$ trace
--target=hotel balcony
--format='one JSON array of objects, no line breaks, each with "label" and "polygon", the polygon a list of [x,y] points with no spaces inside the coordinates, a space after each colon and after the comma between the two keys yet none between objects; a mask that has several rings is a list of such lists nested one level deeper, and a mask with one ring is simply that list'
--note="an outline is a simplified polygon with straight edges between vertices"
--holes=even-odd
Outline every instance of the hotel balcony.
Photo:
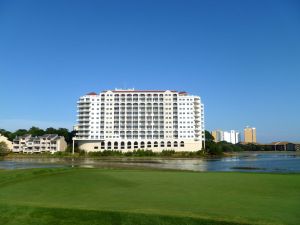
[{"label": "hotel balcony", "polygon": [[76,120],[79,122],[89,122],[90,118],[89,120],[89,117],[80,117]]},{"label": "hotel balcony", "polygon": [[89,113],[90,111],[90,109],[86,108],[81,109],[77,110],[78,113]]},{"label": "hotel balcony", "polygon": [[77,105],[80,107],[81,106],[89,106],[90,104],[90,102],[82,101],[77,101]]}]

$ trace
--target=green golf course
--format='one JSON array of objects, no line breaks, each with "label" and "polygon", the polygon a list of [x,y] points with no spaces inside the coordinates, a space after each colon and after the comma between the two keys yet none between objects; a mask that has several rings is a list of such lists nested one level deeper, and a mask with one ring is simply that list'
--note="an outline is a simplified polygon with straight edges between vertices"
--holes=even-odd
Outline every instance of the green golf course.
[{"label": "green golf course", "polygon": [[200,173],[196,172],[176,171],[120,169],[91,169],[65,168],[45,169],[10,170],[0,170],[0,225],[21,225],[32,224],[37,225],[52,224],[93,225],[91,224],[116,225],[130,224],[137,225],[172,225],[188,225],[205,224],[209,225],[238,224],[300,224],[300,174],[235,173],[209,172]]}]

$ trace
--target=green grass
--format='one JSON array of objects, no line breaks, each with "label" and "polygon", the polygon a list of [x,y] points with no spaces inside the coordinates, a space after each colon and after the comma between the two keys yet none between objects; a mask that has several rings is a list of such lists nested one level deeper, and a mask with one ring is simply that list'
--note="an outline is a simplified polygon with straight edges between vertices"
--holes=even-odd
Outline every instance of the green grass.
[{"label": "green grass", "polygon": [[0,224],[37,224],[41,225],[46,224],[97,224],[110,225],[119,224],[148,225],[152,224],[171,225],[183,224],[187,225],[202,224],[218,225],[233,224],[300,224],[300,174],[268,174],[246,173],[201,173],[172,171],[142,170],[82,169],[32,169],[26,170],[0,171]]}]

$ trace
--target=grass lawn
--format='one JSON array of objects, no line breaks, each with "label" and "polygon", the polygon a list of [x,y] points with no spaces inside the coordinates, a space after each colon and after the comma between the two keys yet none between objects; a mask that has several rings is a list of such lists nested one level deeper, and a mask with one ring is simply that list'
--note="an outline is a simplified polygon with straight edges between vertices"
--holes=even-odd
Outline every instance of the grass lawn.
[{"label": "grass lawn", "polygon": [[300,224],[300,174],[268,174],[246,173],[204,173],[148,170],[88,169],[40,169],[0,171],[0,225],[34,224],[38,225],[51,224],[83,224],[90,225],[94,224],[113,225],[121,224],[146,225],[155,224],[166,225],[188,225],[205,224],[209,225],[226,224]]}]

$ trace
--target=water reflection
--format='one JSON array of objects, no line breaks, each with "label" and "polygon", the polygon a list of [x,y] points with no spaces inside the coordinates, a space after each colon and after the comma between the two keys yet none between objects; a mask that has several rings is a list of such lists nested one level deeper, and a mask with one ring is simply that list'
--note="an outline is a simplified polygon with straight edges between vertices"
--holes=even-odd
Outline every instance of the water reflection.
[{"label": "water reflection", "polygon": [[144,168],[171,169],[183,170],[202,171],[231,171],[254,172],[272,172],[289,173],[300,172],[300,154],[291,152],[289,153],[242,153],[229,157],[209,159],[161,159],[153,158],[149,159],[127,158],[105,159],[75,159],[45,158],[20,158],[0,160],[0,169],[19,169],[28,168],[61,167],[72,167],[95,168]]}]

